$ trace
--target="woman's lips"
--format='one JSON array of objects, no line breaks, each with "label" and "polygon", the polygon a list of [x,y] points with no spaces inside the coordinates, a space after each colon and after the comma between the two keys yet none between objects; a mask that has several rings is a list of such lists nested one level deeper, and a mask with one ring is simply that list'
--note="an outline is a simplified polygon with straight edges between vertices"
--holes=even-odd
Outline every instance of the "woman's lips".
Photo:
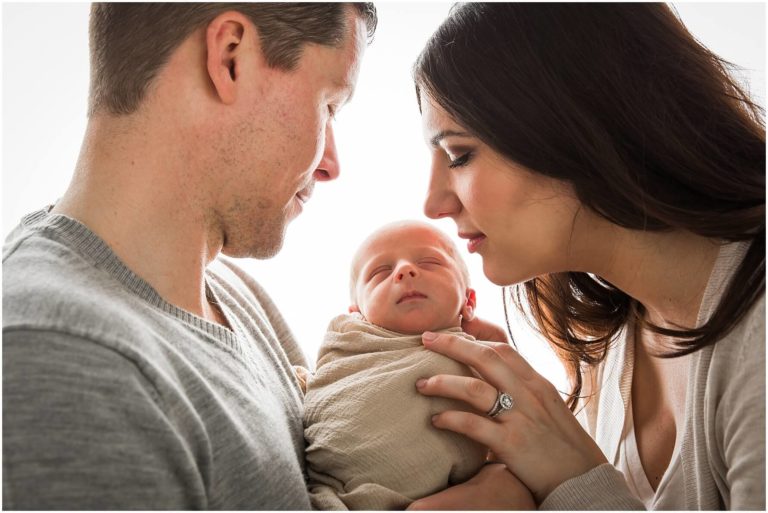
[{"label": "woman's lips", "polygon": [[469,253],[474,253],[478,251],[478,249],[486,239],[485,235],[481,233],[459,233],[459,237],[464,239],[468,239],[467,246]]},{"label": "woman's lips", "polygon": [[485,235],[480,235],[469,240],[467,244],[468,251],[471,253],[475,253],[483,242],[485,241],[486,237]]}]

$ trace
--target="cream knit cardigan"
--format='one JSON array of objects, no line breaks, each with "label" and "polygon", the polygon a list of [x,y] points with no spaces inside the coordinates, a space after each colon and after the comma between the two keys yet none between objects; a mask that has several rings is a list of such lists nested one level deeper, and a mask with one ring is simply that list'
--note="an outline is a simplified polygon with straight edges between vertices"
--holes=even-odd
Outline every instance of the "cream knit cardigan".
[{"label": "cream knit cardigan", "polygon": [[[764,294],[737,326],[723,339],[694,353],[691,359],[686,400],[684,433],[680,452],[685,490],[685,509],[702,510],[732,509],[739,510],[765,510],[765,298]],[[580,421],[597,442],[610,462],[615,462],[624,423],[625,405],[631,389],[631,372],[627,372],[626,352],[621,339],[593,375],[591,383],[599,383],[595,393],[578,415]],[[540,509],[617,510],[644,509],[643,503],[631,494],[622,474],[609,462],[567,481],[553,491],[541,505]],[[711,316],[748,247],[748,242],[725,245],[719,253],[703,298],[698,321],[700,325]]]}]

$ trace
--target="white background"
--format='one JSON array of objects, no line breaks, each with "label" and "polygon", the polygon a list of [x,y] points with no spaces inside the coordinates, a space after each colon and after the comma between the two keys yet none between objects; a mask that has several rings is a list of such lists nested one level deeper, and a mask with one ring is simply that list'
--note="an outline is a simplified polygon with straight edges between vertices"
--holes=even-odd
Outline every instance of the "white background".
[{"label": "white background", "polygon": [[[336,126],[336,138],[342,165],[340,180],[319,185],[302,215],[289,227],[286,245],[277,257],[268,261],[242,260],[242,265],[264,285],[283,312],[311,362],[330,318],[348,309],[348,263],[359,242],[379,225],[398,219],[424,217],[421,210],[428,179],[428,154],[423,140],[410,69],[424,43],[448,12],[450,3],[385,3],[377,3],[380,20],[374,43],[367,51],[353,102],[340,113]],[[74,167],[85,127],[88,84],[88,4],[3,4],[3,99],[2,212],[3,234],[7,234],[24,214],[53,202],[64,192]],[[683,4],[674,5],[691,32],[714,52],[745,69],[738,76],[746,83],[757,101],[764,106],[765,32],[765,5],[761,4]],[[565,386],[562,370],[547,346],[515,318],[513,327],[520,350],[534,366],[563,390]],[[478,291],[478,315],[500,324],[504,323],[500,289],[487,282],[482,273],[478,255],[466,255],[464,243],[456,239],[469,264],[473,285]],[[456,230],[451,220],[435,224],[455,237]]]}]

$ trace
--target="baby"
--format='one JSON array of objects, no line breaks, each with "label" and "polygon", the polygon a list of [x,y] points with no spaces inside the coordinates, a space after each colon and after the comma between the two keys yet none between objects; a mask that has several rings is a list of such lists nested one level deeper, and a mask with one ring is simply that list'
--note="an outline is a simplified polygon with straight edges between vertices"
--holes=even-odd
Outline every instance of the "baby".
[{"label": "baby", "polygon": [[473,339],[461,330],[462,318],[472,319],[476,303],[475,292],[468,285],[468,272],[453,243],[442,233],[425,222],[405,221],[387,225],[370,235],[358,250],[352,262],[350,315],[342,315],[332,320],[319,352],[316,373],[308,376],[304,420],[310,492],[314,508],[368,510],[404,509],[414,500],[434,493],[474,476],[485,461],[487,449],[465,437],[431,427],[431,415],[448,409],[469,410],[465,403],[441,398],[428,398],[416,393],[416,379],[437,374],[472,375],[470,368],[422,347],[421,334],[425,331],[443,331]]}]

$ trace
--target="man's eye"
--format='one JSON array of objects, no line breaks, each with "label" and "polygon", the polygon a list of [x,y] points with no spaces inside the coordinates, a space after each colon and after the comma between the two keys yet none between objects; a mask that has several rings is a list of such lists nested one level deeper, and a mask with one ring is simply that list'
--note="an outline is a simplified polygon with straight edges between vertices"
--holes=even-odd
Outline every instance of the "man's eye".
[{"label": "man's eye", "polygon": [[441,261],[435,258],[424,258],[426,259],[421,259],[418,264],[425,265],[441,265],[442,263]]},{"label": "man's eye", "polygon": [[455,159],[450,161],[450,163],[448,167],[452,169],[464,166],[470,161],[473,156],[473,152],[470,151],[466,153]]}]

